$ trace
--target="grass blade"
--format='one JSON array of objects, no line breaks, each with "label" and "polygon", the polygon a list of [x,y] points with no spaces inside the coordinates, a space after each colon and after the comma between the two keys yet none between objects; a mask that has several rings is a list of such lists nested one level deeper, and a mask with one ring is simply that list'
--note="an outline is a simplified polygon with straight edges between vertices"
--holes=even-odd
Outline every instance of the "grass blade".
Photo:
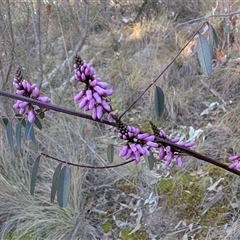
[{"label": "grass blade", "polygon": [[111,144],[107,147],[107,156],[109,163],[112,163],[114,158],[114,146],[115,145]]},{"label": "grass blade", "polygon": [[161,88],[157,86],[156,85],[155,92],[155,99],[154,101],[155,105],[155,109],[157,117],[158,118],[160,118],[164,110],[164,94]]},{"label": "grass blade", "polygon": [[13,122],[9,121],[6,127],[7,137],[8,141],[11,151],[14,151],[14,146],[12,132],[12,123]]},{"label": "grass blade", "polygon": [[201,67],[203,72],[206,76],[210,76],[212,73],[212,56],[210,47],[205,37],[201,34],[199,34],[197,45],[197,49],[198,57],[200,64]]},{"label": "grass blade", "polygon": [[53,204],[57,190],[58,183],[59,177],[61,171],[62,163],[60,163],[56,168],[53,175],[52,184],[51,191],[50,200]]},{"label": "grass blade", "polygon": [[34,162],[33,168],[32,171],[30,186],[30,194],[33,195],[34,195],[35,186],[36,182],[37,174],[38,172],[40,159],[41,155],[39,155]]},{"label": "grass blade", "polygon": [[70,165],[65,165],[62,169],[60,173],[58,181],[57,194],[57,199],[59,206],[63,208],[67,206],[68,201],[70,193],[71,175],[71,170],[69,166]]}]

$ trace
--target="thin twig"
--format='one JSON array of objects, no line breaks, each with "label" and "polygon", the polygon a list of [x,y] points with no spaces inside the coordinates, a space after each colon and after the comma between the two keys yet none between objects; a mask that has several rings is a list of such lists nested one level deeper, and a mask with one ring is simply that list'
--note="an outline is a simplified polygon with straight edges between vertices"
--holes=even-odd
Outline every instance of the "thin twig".
[{"label": "thin twig", "polygon": [[182,52],[189,44],[196,35],[197,35],[204,25],[208,23],[209,22],[204,22],[192,36],[188,41],[175,56],[172,60],[161,72],[153,81],[139,96],[136,100],[135,99],[131,105],[123,112],[119,118],[120,119],[136,104],[143,95],[147,92],[150,87],[156,83],[156,82],[165,72],[174,62]]}]

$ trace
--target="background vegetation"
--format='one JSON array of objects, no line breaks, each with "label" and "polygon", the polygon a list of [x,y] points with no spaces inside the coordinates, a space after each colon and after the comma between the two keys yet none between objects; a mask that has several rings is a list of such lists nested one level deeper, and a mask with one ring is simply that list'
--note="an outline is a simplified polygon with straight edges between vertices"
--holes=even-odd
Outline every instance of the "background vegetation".
[{"label": "background vegetation", "polygon": [[[183,136],[185,140],[192,139],[196,141],[195,150],[225,163],[230,155],[239,153],[239,115],[240,110],[239,97],[240,86],[239,77],[239,14],[223,15],[239,11],[240,2],[232,0],[210,1],[167,0],[163,1],[131,0],[118,1],[100,0],[24,1],[0,0],[0,54],[1,90],[13,91],[12,83],[16,69],[20,66],[26,79],[39,85],[42,91],[52,99],[52,103],[80,111],[73,101],[73,97],[81,87],[73,80],[73,58],[77,52],[92,65],[103,80],[109,82],[115,93],[112,99],[112,106],[120,112],[124,110],[159,73],[166,66],[195,30],[206,19],[212,23],[216,30],[220,41],[218,48],[214,52],[214,74],[208,78],[203,76],[196,57],[195,42],[190,45],[158,82],[166,97],[166,107],[162,121],[156,121],[153,108],[153,90],[149,91],[142,99],[124,118],[125,122],[149,131],[148,121],[150,120],[170,134]],[[239,179],[231,174],[198,160],[191,158],[184,158],[184,167],[180,169],[174,166],[168,167],[160,163],[150,172],[143,161],[139,165],[132,164],[115,169],[105,170],[91,170],[72,168],[73,174],[70,201],[67,208],[63,209],[50,202],[50,192],[52,175],[57,164],[47,159],[41,162],[35,197],[29,194],[30,174],[35,157],[42,152],[61,159],[68,159],[72,162],[100,165],[106,165],[106,149],[109,143],[119,145],[115,129],[85,120],[57,113],[47,115],[43,122],[43,130],[36,130],[38,148],[34,147],[31,142],[25,141],[22,155],[10,152],[4,128],[0,128],[0,239],[110,239],[239,239],[240,232],[239,207]],[[2,97],[0,107],[2,116],[14,117],[13,101]],[[125,161],[115,156],[114,163]]]}]

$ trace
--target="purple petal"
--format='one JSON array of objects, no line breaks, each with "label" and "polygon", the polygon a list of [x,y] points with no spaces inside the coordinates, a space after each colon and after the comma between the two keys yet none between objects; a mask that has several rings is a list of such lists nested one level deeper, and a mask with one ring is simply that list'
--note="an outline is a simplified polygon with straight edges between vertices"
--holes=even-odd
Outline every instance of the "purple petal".
[{"label": "purple petal", "polygon": [[179,142],[180,138],[178,137],[176,137],[172,139],[171,142],[175,143]]},{"label": "purple petal", "polygon": [[143,139],[145,141],[153,141],[155,138],[156,137],[152,135],[150,136],[149,136]]},{"label": "purple petal", "polygon": [[97,80],[95,78],[94,80],[90,82],[90,86],[95,87],[97,84]]},{"label": "purple petal", "polygon": [[103,95],[105,92],[106,91],[102,88],[98,86],[94,86],[96,87],[93,87],[96,92],[100,95]]},{"label": "purple petal", "polygon": [[89,67],[89,68],[88,72],[89,71],[88,75],[89,73],[89,76],[93,76],[95,71],[93,67]]},{"label": "purple petal", "polygon": [[238,160],[240,157],[239,155],[237,155],[229,157],[229,160],[232,161]]},{"label": "purple petal", "polygon": [[111,112],[109,113],[107,118],[109,122],[112,122],[113,120],[113,113]]},{"label": "purple petal", "polygon": [[163,147],[160,147],[158,156],[158,160],[163,160],[165,156],[165,151]]},{"label": "purple petal", "polygon": [[113,90],[111,89],[107,89],[105,91],[104,89],[104,93],[103,96],[107,97],[112,95],[113,94]]},{"label": "purple petal", "polygon": [[31,124],[32,123],[36,120],[36,114],[34,110],[32,109],[28,111],[28,120]]},{"label": "purple petal", "polygon": [[131,149],[132,148],[128,148],[127,154],[125,155],[125,159],[128,159],[132,156],[133,152]]},{"label": "purple petal", "polygon": [[183,163],[182,160],[182,159],[179,155],[176,159],[178,167],[181,167]]},{"label": "purple petal", "polygon": [[74,100],[76,101],[80,101],[85,94],[85,91],[80,91],[76,96],[75,94]]},{"label": "purple petal", "polygon": [[233,169],[237,167],[238,166],[238,162],[234,162],[236,163],[232,163],[229,167],[231,169]]},{"label": "purple petal", "polygon": [[143,148],[145,153],[143,153],[147,156],[150,156],[150,153],[148,149],[146,149],[148,148],[144,146],[141,148]]},{"label": "purple petal", "polygon": [[30,103],[21,101],[19,104],[20,109],[21,108],[24,108]]},{"label": "purple petal", "polygon": [[138,151],[142,154],[145,154],[145,150],[143,148],[140,144],[136,144],[136,147]]},{"label": "purple petal", "polygon": [[108,83],[99,81],[97,84],[98,86],[104,89],[106,89],[110,86],[109,85]]},{"label": "purple petal", "polygon": [[93,96],[92,94],[92,90],[88,89],[87,91],[86,89],[86,96],[88,100],[91,100]]},{"label": "purple petal", "polygon": [[33,95],[36,99],[37,98],[40,96],[40,92],[38,88],[36,87],[33,91]]},{"label": "purple petal", "polygon": [[19,114],[23,115],[26,111],[26,108],[20,108],[19,110]]},{"label": "purple petal", "polygon": [[135,162],[137,165],[140,161],[140,158],[141,156],[139,152],[137,150],[134,154],[135,158]]},{"label": "purple petal", "polygon": [[137,138],[140,140],[144,139],[149,136],[149,134],[147,133],[141,133],[143,134],[139,134],[138,133]]},{"label": "purple petal", "polygon": [[120,151],[119,150],[119,155],[120,157],[124,157],[127,153],[128,151],[128,147],[129,149],[128,145],[124,145]]},{"label": "purple petal", "polygon": [[158,143],[153,142],[149,141],[145,144],[151,147],[157,148],[158,147]]},{"label": "purple petal", "polygon": [[84,108],[88,102],[88,99],[85,97],[84,97],[79,104],[79,108]]},{"label": "purple petal", "polygon": [[82,73],[81,76],[82,81],[85,81],[86,79],[86,77],[84,73]]},{"label": "purple petal", "polygon": [[92,117],[95,121],[97,118],[97,108],[95,106],[92,110]]},{"label": "purple petal", "polygon": [[41,96],[43,97],[38,97],[37,100],[38,100],[45,103],[49,103],[52,101],[46,96]]},{"label": "purple petal", "polygon": [[92,98],[89,102],[89,108],[90,110],[94,108],[92,107],[94,107],[96,102],[94,98]]},{"label": "purple petal", "polygon": [[103,99],[101,103],[101,104],[106,111],[109,112],[111,111],[111,107],[109,105],[106,101],[106,100]]},{"label": "purple petal", "polygon": [[16,94],[19,95],[23,95],[25,92],[25,90],[16,90]]},{"label": "purple petal", "polygon": [[97,103],[101,104],[102,100],[102,99],[96,91],[95,93],[94,91],[93,96],[95,99]]},{"label": "purple petal", "polygon": [[36,87],[37,89],[36,84],[32,84],[31,87],[31,91],[33,91]]},{"label": "purple petal", "polygon": [[132,151],[135,152],[137,151],[136,144],[134,143],[132,143],[129,145]]},{"label": "purple petal", "polygon": [[102,118],[103,114],[103,109],[101,105],[98,105],[97,108],[97,118],[100,119]]},{"label": "purple petal", "polygon": [[184,146],[188,148],[192,147],[193,145],[194,147],[195,142],[188,142],[187,144],[186,142]]}]

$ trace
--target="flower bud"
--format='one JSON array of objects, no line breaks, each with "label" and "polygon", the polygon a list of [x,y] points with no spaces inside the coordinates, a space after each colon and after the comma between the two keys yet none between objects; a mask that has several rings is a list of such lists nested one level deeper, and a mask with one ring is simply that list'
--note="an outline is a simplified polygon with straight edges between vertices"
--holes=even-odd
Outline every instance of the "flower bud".
[{"label": "flower bud", "polygon": [[103,109],[101,105],[98,105],[97,108],[97,118],[100,119],[102,118],[103,114]]},{"label": "flower bud", "polygon": [[23,95],[25,92],[25,90],[16,90],[16,94],[19,95]]},{"label": "flower bud", "polygon": [[148,133],[141,133],[143,134],[138,134],[137,137],[139,140],[142,140],[150,136],[149,135]]},{"label": "flower bud", "polygon": [[109,112],[111,111],[111,107],[109,105],[106,101],[106,100],[103,99],[101,102],[101,104],[106,111]]},{"label": "flower bud", "polygon": [[94,87],[95,86],[97,85],[97,80],[95,78],[94,80],[90,82],[90,86]]},{"label": "flower bud", "polygon": [[79,108],[84,108],[88,102],[88,99],[85,97],[84,97],[79,104]]},{"label": "flower bud", "polygon": [[193,142],[187,142],[189,143],[185,143],[184,147],[190,148],[190,147],[194,146],[195,143]]},{"label": "flower bud", "polygon": [[141,157],[139,152],[137,150],[134,154],[135,158],[135,162],[137,165],[140,161],[140,157]]},{"label": "flower bud", "polygon": [[132,143],[129,145],[132,151],[135,152],[137,151],[136,144],[134,143]]},{"label": "flower bud", "polygon": [[182,159],[179,155],[176,159],[178,167],[181,167],[183,163],[182,164]]},{"label": "flower bud", "polygon": [[93,96],[95,99],[97,103],[101,104],[102,100],[102,99],[96,91],[95,93],[94,91]]},{"label": "flower bud", "polygon": [[131,149],[132,148],[128,148],[127,154],[125,155],[125,159],[128,159],[132,156],[133,152]]},{"label": "flower bud", "polygon": [[75,94],[74,100],[76,101],[80,101],[85,94],[85,91],[80,91],[76,96]]},{"label": "flower bud", "polygon": [[106,91],[102,88],[98,86],[94,86],[96,87],[93,87],[96,92],[100,95],[103,95],[105,92]]},{"label": "flower bud", "polygon": [[92,117],[95,121],[97,118],[97,108],[95,106],[92,110]]},{"label": "flower bud", "polygon": [[92,95],[92,90],[88,89],[87,91],[86,89],[86,96],[88,100],[91,100],[93,96]]},{"label": "flower bud", "polygon": [[89,110],[92,110],[95,105],[96,102],[94,98],[92,98],[89,102]]},{"label": "flower bud", "polygon": [[240,157],[239,155],[237,155],[229,157],[229,160],[232,161],[238,160]]},{"label": "flower bud", "polygon": [[106,97],[111,96],[113,94],[113,90],[111,89],[106,89],[104,92],[103,96]]},{"label": "flower bud", "polygon": [[155,138],[156,137],[152,135],[150,136],[149,136],[143,139],[145,141],[153,141]]},{"label": "flower bud", "polygon": [[52,101],[46,96],[41,96],[36,99],[38,100],[45,103],[49,103]]},{"label": "flower bud", "polygon": [[127,153],[128,149],[128,145],[124,145],[120,151],[119,154],[120,157],[124,157]]},{"label": "flower bud", "polygon": [[82,73],[81,76],[82,81],[85,81],[86,79],[86,77],[84,73]]},{"label": "flower bud", "polygon": [[108,83],[99,81],[97,84],[98,86],[104,89],[106,89],[110,86],[109,85]]},{"label": "flower bud", "polygon": [[158,147],[158,143],[153,142],[149,141],[145,144],[151,147],[156,148]]},{"label": "flower bud", "polygon": [[158,156],[158,160],[163,160],[165,156],[165,152],[163,147],[160,147]]},{"label": "flower bud", "polygon": [[35,122],[36,118],[36,114],[34,110],[35,109],[30,109],[28,112],[28,121],[31,123]]},{"label": "flower bud", "polygon": [[40,92],[38,88],[36,87],[33,91],[33,95],[36,99],[37,98],[40,96]]},{"label": "flower bud", "polygon": [[143,148],[140,144],[136,144],[137,151],[139,151],[142,155],[145,154],[145,150]]},{"label": "flower bud", "polygon": [[179,142],[180,138],[179,137],[175,137],[175,138],[170,141],[174,143],[175,143]]}]

